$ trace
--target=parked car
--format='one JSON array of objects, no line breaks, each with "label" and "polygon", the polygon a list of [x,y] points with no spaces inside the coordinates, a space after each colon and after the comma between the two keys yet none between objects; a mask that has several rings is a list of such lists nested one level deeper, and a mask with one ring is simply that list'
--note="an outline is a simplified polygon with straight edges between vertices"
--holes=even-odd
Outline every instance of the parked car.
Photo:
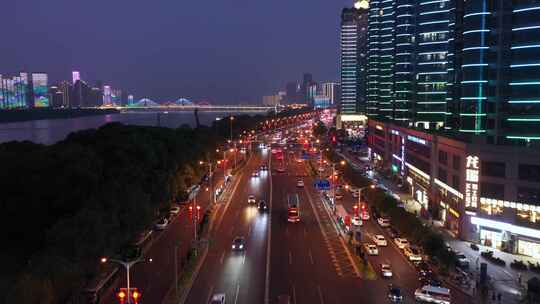
[{"label": "parked car", "polygon": [[403,249],[409,245],[408,240],[404,238],[395,238],[394,241],[396,245],[397,245],[399,249]]},{"label": "parked car", "polygon": [[470,263],[467,257],[461,252],[457,251],[455,254],[457,259],[456,263],[458,267],[464,268],[468,268]]},{"label": "parked car", "polygon": [[378,255],[378,247],[376,245],[372,244],[365,244],[364,246],[365,250],[368,255]]},{"label": "parked car", "polygon": [[377,219],[379,225],[384,228],[385,227],[389,227],[390,225],[390,220],[387,218],[386,218],[381,217]]},{"label": "parked car", "polygon": [[409,260],[414,262],[417,261],[422,261],[422,257],[418,248],[408,246],[403,248],[405,256],[407,256]]},{"label": "parked car", "polygon": [[154,226],[155,230],[165,230],[169,223],[168,219],[164,218],[162,218],[157,222],[156,222]]},{"label": "parked car", "polygon": [[374,235],[372,238],[376,245],[379,246],[387,246],[387,242],[383,235]]}]

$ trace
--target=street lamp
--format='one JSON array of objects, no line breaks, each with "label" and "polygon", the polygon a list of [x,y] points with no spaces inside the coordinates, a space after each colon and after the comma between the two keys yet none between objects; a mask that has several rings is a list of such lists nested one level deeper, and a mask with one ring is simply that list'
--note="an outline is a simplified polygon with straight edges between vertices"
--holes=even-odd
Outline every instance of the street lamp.
[{"label": "street lamp", "polygon": [[234,117],[235,116],[230,116],[230,139],[232,142],[232,132],[233,134],[232,128]]},{"label": "street lamp", "polygon": [[[215,204],[215,195],[214,191],[213,174],[213,163],[210,161],[207,162],[209,170],[209,174],[210,192],[210,202],[211,204]],[[200,161],[199,163],[200,165],[204,165],[205,163],[204,161]],[[219,161],[218,162],[219,164]]]},{"label": "street lamp", "polygon": [[358,205],[360,208],[361,202],[362,190],[365,189],[369,188],[370,189],[375,189],[375,185],[367,185],[369,186],[362,187],[358,189]]},{"label": "street lamp", "polygon": [[129,304],[131,303],[130,282],[130,268],[134,266],[134,265],[138,263],[148,261],[146,262],[150,262],[154,261],[150,258],[146,259],[141,256],[139,256],[139,257],[133,260],[110,259],[106,257],[103,257],[100,259],[101,263],[105,263],[109,262],[116,263],[123,266],[126,270],[127,279],[126,277],[127,287],[126,289],[127,293],[127,303]]}]

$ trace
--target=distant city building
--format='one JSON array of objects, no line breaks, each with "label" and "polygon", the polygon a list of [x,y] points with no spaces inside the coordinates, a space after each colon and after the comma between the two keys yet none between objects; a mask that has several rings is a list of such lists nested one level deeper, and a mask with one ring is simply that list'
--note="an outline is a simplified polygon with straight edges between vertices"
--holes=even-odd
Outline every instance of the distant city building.
[{"label": "distant city building", "polygon": [[59,92],[60,90],[62,94],[62,107],[69,108],[73,105],[71,105],[70,97],[72,94],[72,84],[68,81],[67,80],[65,81],[60,82],[59,88]]},{"label": "distant city building", "polygon": [[337,127],[342,128],[342,122],[349,121],[357,121],[361,122],[365,121],[366,96],[366,85],[367,80],[366,76],[367,66],[367,32],[369,5],[366,0],[362,0],[354,2],[354,7],[350,8],[344,8],[341,15],[340,46],[340,58],[341,90],[340,104],[338,110]]},{"label": "distant city building", "polygon": [[72,74],[72,84],[75,84],[78,80],[82,80],[80,78],[80,72],[78,71],[73,71]]},{"label": "distant city building", "polygon": [[330,107],[331,103],[331,101],[329,97],[324,95],[315,95],[313,99],[313,105],[315,109],[325,109]]},{"label": "distant city building", "polygon": [[63,99],[63,95],[62,93],[57,86],[50,86],[49,89],[49,93],[51,97],[51,107],[54,108],[60,108],[62,107]]},{"label": "distant city building", "polygon": [[313,105],[314,101],[314,97],[319,94],[318,84],[314,82],[312,82],[308,85],[307,89],[306,102],[308,105]]},{"label": "distant city building", "polygon": [[300,89],[300,93],[301,103],[304,103],[309,104],[309,99],[308,92],[309,88],[313,83],[313,78],[312,74],[308,73],[304,73],[303,78],[303,80]]},{"label": "distant city building", "polygon": [[275,106],[280,104],[281,100],[281,96],[279,95],[271,95],[269,96],[263,96],[263,105],[270,106]]},{"label": "distant city building", "polygon": [[340,92],[340,86],[338,83],[332,82],[326,82],[321,84],[321,94],[329,98],[330,100],[330,104],[332,105],[336,104],[339,100]]},{"label": "distant city building", "polygon": [[288,104],[298,103],[298,92],[297,94],[298,88],[298,84],[295,82],[288,82],[286,85],[285,92],[286,90],[286,100]]},{"label": "distant city building", "polygon": [[128,106],[130,106],[134,104],[134,96],[132,95],[128,95]]},{"label": "distant city building", "polygon": [[111,106],[112,104],[112,91],[110,86],[109,85],[105,85],[103,88],[103,105],[106,106]]},{"label": "distant city building", "polygon": [[40,108],[43,107],[50,107],[50,99],[48,87],[48,75],[45,73],[32,73],[32,85],[33,91],[32,89],[34,100],[34,107]]}]

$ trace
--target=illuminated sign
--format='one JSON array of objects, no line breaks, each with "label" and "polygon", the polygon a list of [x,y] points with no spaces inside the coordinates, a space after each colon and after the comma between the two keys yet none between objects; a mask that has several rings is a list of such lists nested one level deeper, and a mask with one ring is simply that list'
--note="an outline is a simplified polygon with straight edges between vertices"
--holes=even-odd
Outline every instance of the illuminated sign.
[{"label": "illuminated sign", "polygon": [[415,142],[423,145],[427,145],[427,144],[426,140],[413,136],[409,135],[408,134],[407,139],[413,142]]},{"label": "illuminated sign", "polygon": [[479,169],[480,171],[479,162],[479,156],[468,156],[466,159],[466,163],[465,192],[465,208],[477,208],[478,204],[479,196],[478,190],[479,176]]}]

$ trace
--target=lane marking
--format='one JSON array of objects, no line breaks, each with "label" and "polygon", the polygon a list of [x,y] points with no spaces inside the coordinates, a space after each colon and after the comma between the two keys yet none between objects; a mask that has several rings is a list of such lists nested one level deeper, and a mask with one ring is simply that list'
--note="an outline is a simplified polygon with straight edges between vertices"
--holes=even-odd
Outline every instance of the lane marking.
[{"label": "lane marking", "polygon": [[239,293],[239,289],[240,287],[238,283],[237,285],[235,297],[234,303],[236,304],[238,299]]},{"label": "lane marking", "polygon": [[271,156],[268,157],[269,179],[269,189],[270,187],[269,204],[268,220],[267,231],[267,242],[266,263],[265,286],[265,296],[264,303],[269,304],[269,298],[270,276],[270,265],[271,243],[271,236],[272,204],[272,196],[273,198],[272,189],[272,175],[271,160]]},{"label": "lane marking", "polygon": [[321,288],[320,289],[320,285],[317,285],[317,288],[320,301],[321,304],[324,304],[324,299]]},{"label": "lane marking", "polygon": [[220,264],[223,264],[225,255],[225,251],[224,250],[220,258]]},{"label": "lane marking", "polygon": [[314,261],[311,250],[309,250],[309,256],[311,265],[312,264],[314,264]]},{"label": "lane marking", "polygon": [[245,264],[246,255],[245,251],[242,258],[242,264]]},{"label": "lane marking", "polygon": [[[212,295],[213,295],[214,286],[212,284],[211,287],[209,289],[209,293],[207,297],[206,303],[209,303]],[[148,293],[148,290],[147,291]]]},{"label": "lane marking", "polygon": [[296,293],[295,286],[293,283],[292,285],[293,301],[294,304],[295,304],[297,303],[296,298]]},{"label": "lane marking", "polygon": [[292,254],[290,250],[289,253],[289,264],[292,265]]}]

